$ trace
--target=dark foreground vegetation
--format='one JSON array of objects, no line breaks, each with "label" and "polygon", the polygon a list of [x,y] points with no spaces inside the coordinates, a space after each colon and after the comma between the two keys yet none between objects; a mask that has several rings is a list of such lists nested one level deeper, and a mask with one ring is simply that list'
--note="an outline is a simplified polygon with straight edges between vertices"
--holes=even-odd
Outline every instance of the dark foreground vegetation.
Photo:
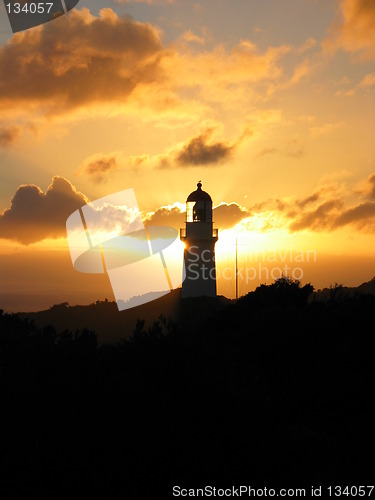
[{"label": "dark foreground vegetation", "polygon": [[[291,488],[301,486],[374,484],[375,423],[375,297],[371,295],[347,296],[333,292],[322,301],[311,300],[312,287],[283,279],[270,286],[263,286],[234,303],[217,308],[214,301],[207,299],[185,300],[183,306],[186,320],[176,325],[162,317],[148,330],[139,321],[132,338],[113,345],[98,345],[96,335],[89,331],[57,333],[51,326],[39,329],[15,315],[0,314],[1,457],[4,465],[0,472],[1,498],[72,498],[73,494],[96,495],[104,499],[172,499],[172,485],[192,488],[208,485],[227,487],[242,485]],[[203,308],[206,312],[201,321],[194,321]]]}]

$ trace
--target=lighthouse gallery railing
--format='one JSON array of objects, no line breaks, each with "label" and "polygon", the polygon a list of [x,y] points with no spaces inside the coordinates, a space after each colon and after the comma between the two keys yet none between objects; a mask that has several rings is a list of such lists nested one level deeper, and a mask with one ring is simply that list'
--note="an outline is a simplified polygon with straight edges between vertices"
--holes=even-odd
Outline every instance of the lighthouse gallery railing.
[{"label": "lighthouse gallery railing", "polygon": [[[186,238],[186,228],[180,228],[180,239],[182,239]],[[218,229],[213,229],[212,232],[212,237],[214,238],[218,238]]]}]

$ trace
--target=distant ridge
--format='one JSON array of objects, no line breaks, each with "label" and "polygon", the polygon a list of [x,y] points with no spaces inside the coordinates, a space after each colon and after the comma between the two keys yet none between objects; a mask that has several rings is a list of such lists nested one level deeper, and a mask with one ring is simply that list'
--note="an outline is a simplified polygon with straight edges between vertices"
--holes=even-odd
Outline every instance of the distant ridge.
[{"label": "distant ridge", "polygon": [[[119,311],[115,302],[99,301],[90,305],[82,305],[70,306],[67,302],[55,305],[44,311],[17,314],[23,318],[27,318],[40,328],[51,324],[59,333],[65,330],[74,331],[86,328],[95,332],[100,343],[110,343],[117,342],[124,338],[130,338],[134,331],[138,320],[145,320],[145,327],[151,326],[161,315],[172,320],[177,323],[181,321],[193,324],[208,316],[231,301],[224,297],[210,298],[204,297],[193,299],[186,299],[181,302],[181,289],[179,288],[145,304]],[[143,299],[138,296],[130,299],[129,303],[136,303]]]},{"label": "distant ridge", "polygon": [[363,283],[357,287],[347,287],[340,284],[319,290],[315,293],[315,297],[319,300],[326,300],[335,295],[335,298],[349,296],[353,296],[357,294],[362,294],[360,295],[368,294],[375,295],[375,276],[369,281]]},{"label": "distant ridge", "polygon": [[169,290],[165,291],[155,292],[150,292],[146,294],[142,295],[135,296],[130,299],[126,301],[121,300],[117,301],[117,303],[121,309],[122,310],[137,307],[151,301],[156,300],[161,297],[169,293]]},{"label": "distant ridge", "polygon": [[375,295],[375,277],[374,277],[368,282],[366,282],[360,285],[359,287],[355,288],[350,288],[350,290],[358,291],[358,292],[367,294],[371,294]]},{"label": "distant ridge", "polygon": [[[161,315],[177,320],[179,312],[181,289],[177,289],[151,302],[122,311],[118,310],[116,302],[101,301],[88,305],[80,305],[70,306],[67,302],[52,306],[49,310],[27,313],[19,313],[19,317],[28,318],[38,327],[51,325],[59,332],[66,330],[74,331],[86,328],[95,332],[100,343],[112,343],[131,336],[135,328],[138,319],[145,320],[146,325],[150,324]],[[141,297],[135,297],[133,301],[139,301]]]},{"label": "distant ridge", "polygon": [[[138,320],[144,320],[146,328],[152,325],[161,315],[172,320],[177,323],[189,324],[192,329],[202,321],[212,316],[219,310],[235,301],[221,296],[216,298],[200,297],[181,300],[181,289],[179,288],[150,302],[119,312],[115,302],[101,301],[85,306],[81,305],[71,306],[67,303],[58,304],[45,311],[17,314],[32,321],[39,329],[50,324],[60,333],[65,330],[74,331],[86,328],[95,332],[100,343],[112,343],[131,337],[135,329]],[[359,294],[368,294],[375,295],[375,278],[356,287],[348,287],[337,285],[322,289],[314,293],[310,299],[320,301],[343,298]],[[130,299],[130,303],[136,303],[143,299],[138,296]]]}]

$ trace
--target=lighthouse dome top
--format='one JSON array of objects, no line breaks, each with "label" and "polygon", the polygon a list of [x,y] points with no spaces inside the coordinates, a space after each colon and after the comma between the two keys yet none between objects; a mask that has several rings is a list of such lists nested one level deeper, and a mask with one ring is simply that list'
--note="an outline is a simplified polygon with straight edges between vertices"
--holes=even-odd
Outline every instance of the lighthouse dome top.
[{"label": "lighthouse dome top", "polygon": [[197,186],[197,190],[192,192],[187,198],[187,202],[206,201],[208,201],[212,203],[212,199],[208,193],[202,190],[202,183],[198,182]]}]

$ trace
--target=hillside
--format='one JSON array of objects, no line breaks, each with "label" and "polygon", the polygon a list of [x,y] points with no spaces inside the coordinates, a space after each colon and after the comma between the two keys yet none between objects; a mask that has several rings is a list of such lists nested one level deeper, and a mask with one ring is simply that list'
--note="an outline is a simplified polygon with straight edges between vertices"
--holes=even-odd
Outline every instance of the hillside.
[{"label": "hillside", "polygon": [[119,312],[115,302],[102,301],[86,306],[71,306],[66,303],[55,305],[44,311],[28,313],[19,313],[20,318],[27,318],[40,328],[51,324],[59,332],[66,330],[72,331],[81,330],[85,328],[96,333],[98,337],[99,343],[112,343],[131,336],[136,327],[138,319],[145,321],[145,327],[149,327],[161,315],[178,323],[183,322],[194,323],[230,301],[222,297],[211,299],[203,297],[199,299],[200,307],[195,302],[192,311],[189,300],[181,302],[181,289],[176,289],[170,293],[148,303]]},{"label": "hillside", "polygon": [[[130,340],[98,346],[96,336],[88,331],[58,334],[50,327],[38,329],[16,315],[0,314],[0,391],[4,429],[0,454],[4,462],[2,486],[9,498],[43,498],[71,498],[75,494],[97,494],[106,499],[154,500],[171,497],[172,486],[197,487],[208,485],[227,488],[244,484],[264,488],[287,488],[338,485],[371,485],[374,477],[375,413],[373,398],[375,387],[375,297],[370,294],[335,296],[326,301],[310,301],[313,286],[282,279],[269,286],[264,285],[235,302],[219,299],[189,299],[180,303],[178,324],[170,324],[160,320],[148,327],[140,322]],[[81,322],[83,315],[94,310],[98,321],[114,315],[114,305],[104,303],[76,310]],[[54,320],[73,313],[68,306],[57,306],[47,319]],[[176,292],[168,302],[177,305],[180,297]],[[157,308],[150,315],[159,313],[164,303],[156,303]],[[148,308],[133,311],[135,317]]]},{"label": "hillside", "polygon": [[[193,326],[216,311],[236,301],[220,297],[213,299],[203,297],[198,300],[180,300],[181,294],[181,289],[176,289],[170,293],[148,303],[122,311],[118,310],[115,302],[102,301],[86,306],[79,305],[71,306],[67,303],[58,304],[45,311],[26,313],[19,313],[20,317],[30,319],[39,329],[50,324],[59,332],[66,330],[74,331],[86,328],[97,333],[99,343],[112,343],[124,338],[130,338],[135,330],[138,320],[143,320],[147,329],[161,315],[179,324],[185,324]],[[375,295],[375,277],[373,279],[356,287],[337,286],[317,291],[311,296],[309,300],[328,300],[333,297],[337,298],[359,294],[370,294]]]},{"label": "hillside", "polygon": [[357,287],[349,287],[337,284],[335,286],[318,290],[315,294],[316,300],[327,300],[333,297],[341,297],[350,296],[352,297],[357,294],[361,295],[368,294],[375,295],[375,277],[370,281],[363,283]]}]

